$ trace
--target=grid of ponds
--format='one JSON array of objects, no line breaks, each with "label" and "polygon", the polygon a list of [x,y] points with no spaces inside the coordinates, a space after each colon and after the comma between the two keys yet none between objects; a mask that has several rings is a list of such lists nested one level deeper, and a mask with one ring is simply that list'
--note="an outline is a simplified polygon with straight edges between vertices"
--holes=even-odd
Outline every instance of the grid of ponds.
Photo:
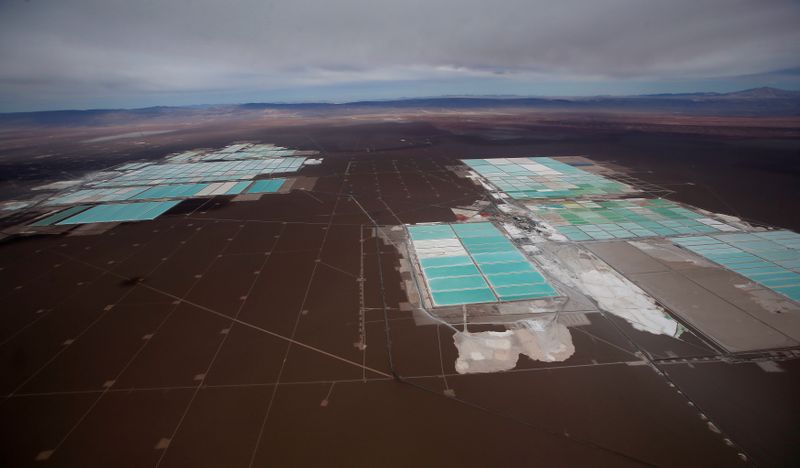
[{"label": "grid of ponds", "polygon": [[[258,176],[297,172],[308,159],[302,156],[313,152],[295,150],[270,144],[236,143],[217,150],[199,149],[168,155],[163,163],[151,162],[133,162],[123,164],[112,170],[93,173],[92,179],[81,187],[57,194],[42,203],[46,206],[77,205],[36,221],[30,226],[47,226],[55,224],[74,224],[95,222],[141,220],[148,219],[151,213],[159,213],[160,208],[170,209],[168,205],[132,203],[117,203],[149,200],[180,199],[195,197],[226,195],[236,195],[242,193],[275,193],[285,185],[286,178],[273,178],[254,181]],[[101,204],[94,207],[88,204]]]},{"label": "grid of ponds", "polygon": [[800,234],[789,231],[775,231],[713,235],[675,238],[673,242],[793,300],[800,301]]},{"label": "grid of ponds", "polygon": [[244,143],[240,144],[234,144],[215,151],[194,150],[172,155],[167,158],[169,162],[183,162],[233,161],[238,160],[280,158],[295,156],[298,152],[295,150],[270,144],[257,144]]},{"label": "grid of ponds", "polygon": [[305,159],[304,157],[285,157],[264,159],[174,164],[164,164],[150,165],[123,174],[113,179],[93,184],[98,187],[110,187],[133,186],[224,181],[248,180],[266,174],[295,172],[300,169]]},{"label": "grid of ponds", "polygon": [[539,272],[493,224],[485,223],[447,224],[408,226],[408,230],[426,282],[435,306],[442,306],[532,299],[558,296],[558,294]]},{"label": "grid of ponds", "polygon": [[94,206],[73,216],[60,221],[55,224],[59,225],[112,222],[137,221],[152,220],[177,205],[180,201],[164,201],[160,202],[113,203]]},{"label": "grid of ponds", "polygon": [[93,203],[115,201],[138,200],[168,198],[184,198],[196,196],[234,195],[241,193],[250,184],[249,180],[244,182],[227,182],[196,184],[184,184],[124,187],[103,189],[99,188],[84,189],[62,195],[47,201],[45,205],[65,205],[77,203]]},{"label": "grid of ponds", "polygon": [[79,190],[55,197],[44,203],[47,205],[64,205],[78,203],[85,203],[115,201],[124,201],[148,189],[150,187],[142,187],[132,186],[134,187],[108,188],[92,188]]},{"label": "grid of ponds", "polygon": [[295,150],[280,148],[263,149],[252,147],[245,150],[234,152],[224,152],[220,151],[203,155],[195,158],[198,161],[222,161],[271,158],[281,158],[290,157],[297,153]]},{"label": "grid of ponds", "polygon": [[529,157],[525,158],[469,159],[461,160],[467,165],[499,189],[515,199],[541,199],[574,198],[589,196],[612,195],[632,191],[631,186],[580,169],[576,167],[548,157]]},{"label": "grid of ponds", "polygon": [[569,239],[574,241],[597,240],[659,236],[668,236],[737,231],[737,229],[716,219],[708,217],[664,199],[646,199],[638,198],[597,201],[575,201],[559,203],[525,204],[534,215],[552,226]]}]

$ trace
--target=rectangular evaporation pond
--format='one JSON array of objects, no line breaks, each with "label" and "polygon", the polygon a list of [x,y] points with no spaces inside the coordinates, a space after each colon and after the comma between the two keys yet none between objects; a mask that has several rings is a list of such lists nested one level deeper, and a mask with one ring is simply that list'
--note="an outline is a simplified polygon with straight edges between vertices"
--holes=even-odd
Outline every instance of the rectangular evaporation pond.
[{"label": "rectangular evaporation pond", "polygon": [[98,205],[71,217],[56,223],[59,225],[66,225],[111,222],[138,221],[154,219],[175,206],[180,202],[178,201],[167,201],[163,202],[147,202],[121,203]]},{"label": "rectangular evaporation pond", "polygon": [[467,251],[470,255],[500,301],[525,300],[558,296],[557,292],[545,279],[536,267],[527,260],[519,251],[492,223],[471,223],[451,225]]},{"label": "rectangular evaporation pond", "polygon": [[286,179],[280,178],[275,179],[259,180],[254,182],[248,189],[246,193],[252,193],[256,194],[261,193],[276,193],[283,185]]},{"label": "rectangular evaporation pond", "polygon": [[793,300],[800,302],[800,234],[789,231],[769,231],[737,234],[719,234],[711,236],[702,236],[675,238],[673,242],[699,255]]},{"label": "rectangular evaporation pond", "polygon": [[438,306],[445,306],[469,304],[480,303],[497,302],[496,298],[489,288],[481,288],[477,289],[452,291],[446,291],[432,292],[434,303]]},{"label": "rectangular evaporation pond", "polygon": [[413,241],[433,240],[454,239],[455,235],[449,225],[443,224],[433,225],[411,226],[407,227]]},{"label": "rectangular evaporation pond", "polygon": [[80,212],[90,207],[90,205],[77,205],[69,208],[58,212],[31,224],[31,226],[49,226],[63,220]]}]

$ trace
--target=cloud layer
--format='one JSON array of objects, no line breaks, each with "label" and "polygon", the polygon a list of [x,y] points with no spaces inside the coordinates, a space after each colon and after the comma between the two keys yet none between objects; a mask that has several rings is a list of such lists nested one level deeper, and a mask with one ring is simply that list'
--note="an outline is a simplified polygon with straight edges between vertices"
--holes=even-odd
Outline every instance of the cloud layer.
[{"label": "cloud layer", "polygon": [[682,80],[757,74],[800,66],[800,6],[792,1],[680,0],[649,2],[638,0],[549,1],[515,0],[279,0],[245,0],[222,2],[215,0],[7,0],[0,7],[0,106],[18,106],[22,103],[102,102],[123,97],[251,93],[380,82],[471,80],[535,82],[565,81],[583,83],[635,80]]}]

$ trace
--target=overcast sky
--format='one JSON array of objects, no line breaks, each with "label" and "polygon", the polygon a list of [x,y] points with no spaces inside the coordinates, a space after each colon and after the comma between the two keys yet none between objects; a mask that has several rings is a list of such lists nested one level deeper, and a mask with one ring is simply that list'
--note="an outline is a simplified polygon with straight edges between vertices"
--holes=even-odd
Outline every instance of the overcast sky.
[{"label": "overcast sky", "polygon": [[701,91],[727,91],[765,85],[800,90],[800,2],[773,0],[547,0],[0,0],[0,111],[196,104],[209,103],[372,99],[461,94],[577,95]]}]

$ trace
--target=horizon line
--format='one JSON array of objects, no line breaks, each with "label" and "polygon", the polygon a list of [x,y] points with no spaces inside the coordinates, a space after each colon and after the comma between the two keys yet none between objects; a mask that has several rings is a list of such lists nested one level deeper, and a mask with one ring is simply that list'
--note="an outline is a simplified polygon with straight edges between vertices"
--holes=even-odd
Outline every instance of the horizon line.
[{"label": "horizon line", "polygon": [[142,107],[108,107],[86,108],[69,108],[23,111],[0,112],[0,115],[31,114],[54,112],[88,112],[111,111],[130,111],[165,108],[169,109],[258,105],[273,105],[280,106],[303,105],[320,105],[341,106],[353,104],[442,99],[483,99],[508,100],[537,99],[554,101],[559,100],[599,98],[627,98],[650,97],[689,96],[725,96],[760,90],[769,90],[796,94],[800,98],[800,90],[781,88],[769,86],[747,88],[729,92],[699,91],[673,93],[619,94],[532,95],[508,94],[455,94],[416,96],[405,96],[393,98],[383,98],[337,101],[333,100],[283,101],[259,101],[216,103],[217,104],[205,103],[178,105],[154,105]]}]

